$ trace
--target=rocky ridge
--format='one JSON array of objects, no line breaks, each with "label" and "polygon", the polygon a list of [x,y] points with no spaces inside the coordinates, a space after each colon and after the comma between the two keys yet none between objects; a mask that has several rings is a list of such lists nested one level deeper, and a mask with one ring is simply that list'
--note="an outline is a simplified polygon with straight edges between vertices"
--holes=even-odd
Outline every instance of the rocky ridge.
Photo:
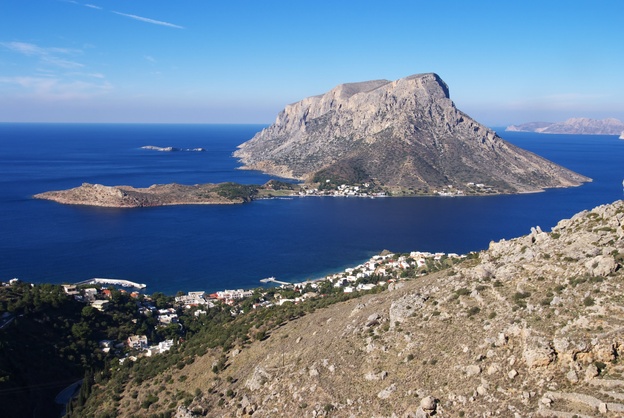
[{"label": "rocky ridge", "polygon": [[525,132],[532,132],[548,134],[566,134],[589,135],[620,135],[624,130],[624,123],[617,119],[613,118],[608,118],[600,120],[585,118],[571,118],[563,122],[552,123],[548,122],[532,122],[519,125],[511,125],[506,128],[506,131]]},{"label": "rocky ridge", "polygon": [[281,325],[265,339],[226,352],[226,366],[220,375],[211,370],[221,353],[217,351],[197,358],[194,363],[169,371],[164,378],[125,387],[121,395],[120,417],[141,413],[139,405],[149,391],[159,387],[160,401],[142,412],[156,413],[176,404],[175,392],[197,393],[191,402],[177,407],[177,417],[215,416],[390,417],[464,416],[547,417],[620,417],[624,412],[624,296],[624,202],[620,201],[563,219],[548,233],[535,226],[527,236],[491,243],[489,248],[448,270],[388,285],[387,291],[337,304]]},{"label": "rocky ridge", "polygon": [[311,97],[287,106],[278,116],[274,124],[258,133],[250,140],[241,145],[234,155],[242,161],[247,169],[255,169],[279,176],[317,182],[340,180],[349,183],[375,182],[386,187],[425,193],[449,185],[462,190],[467,183],[481,183],[491,185],[502,193],[535,192],[545,188],[575,186],[589,179],[565,169],[536,155],[509,144],[492,131],[458,110],[450,99],[448,87],[437,74],[418,74],[394,81],[380,80],[339,85],[325,94]]}]

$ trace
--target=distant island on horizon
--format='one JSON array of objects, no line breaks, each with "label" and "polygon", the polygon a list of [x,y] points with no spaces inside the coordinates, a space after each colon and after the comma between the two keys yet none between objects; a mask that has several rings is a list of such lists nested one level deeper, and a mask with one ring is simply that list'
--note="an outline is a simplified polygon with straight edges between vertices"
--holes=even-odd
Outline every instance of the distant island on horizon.
[{"label": "distant island on horizon", "polygon": [[624,137],[624,123],[617,119],[613,118],[600,119],[580,118],[570,118],[563,122],[532,122],[516,125],[511,125],[506,127],[505,131],[514,132],[531,132],[547,134],[564,134],[587,135],[619,135],[622,140]]}]

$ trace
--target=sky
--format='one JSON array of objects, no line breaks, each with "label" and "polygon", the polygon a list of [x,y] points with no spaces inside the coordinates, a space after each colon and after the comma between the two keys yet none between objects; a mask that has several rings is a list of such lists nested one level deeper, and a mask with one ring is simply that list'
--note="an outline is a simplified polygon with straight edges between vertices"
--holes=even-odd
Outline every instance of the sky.
[{"label": "sky", "polygon": [[452,100],[459,109],[490,127],[536,121],[561,121],[573,117],[624,119],[624,0],[526,0],[522,1],[414,0],[409,1],[285,0],[0,0],[0,122],[218,123],[272,123],[283,106],[313,95],[321,94],[342,83],[379,79],[393,80],[419,73],[435,72],[448,84]]}]

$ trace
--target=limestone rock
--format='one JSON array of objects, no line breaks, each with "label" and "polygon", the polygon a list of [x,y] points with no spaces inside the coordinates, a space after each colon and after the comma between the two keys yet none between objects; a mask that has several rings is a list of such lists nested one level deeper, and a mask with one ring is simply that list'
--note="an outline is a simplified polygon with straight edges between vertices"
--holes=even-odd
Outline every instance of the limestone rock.
[{"label": "limestone rock", "polygon": [[529,368],[544,367],[548,366],[555,358],[555,354],[553,349],[542,341],[541,345],[537,345],[539,340],[534,340],[532,341],[537,344],[531,345],[527,345],[523,352],[523,358]]},{"label": "limestone rock", "polygon": [[388,399],[396,390],[396,386],[397,385],[393,384],[384,389],[378,393],[377,397],[381,399]]},{"label": "limestone rock", "polygon": [[456,189],[464,189],[468,182],[494,184],[500,192],[535,191],[550,187],[563,187],[577,185],[588,179],[508,143],[491,130],[457,109],[450,99],[448,87],[435,73],[413,75],[396,81],[378,80],[340,85],[324,94],[307,98],[287,106],[277,117],[275,123],[241,145],[234,155],[244,163],[246,168],[259,170],[276,175],[304,180],[331,181],[353,184],[374,181],[383,186],[421,189],[429,192],[451,184]]},{"label": "limestone rock", "polygon": [[388,376],[388,372],[386,371],[382,371],[378,373],[370,372],[366,374],[365,374],[364,378],[369,381],[383,380]]},{"label": "limestone rock", "polygon": [[256,366],[252,375],[247,381],[245,385],[249,390],[254,391],[259,389],[266,383],[271,379],[271,375],[261,366]]},{"label": "limestone rock", "polygon": [[499,372],[501,369],[500,365],[497,363],[493,363],[488,367],[487,372],[488,375],[493,375]]},{"label": "limestone rock", "polygon": [[590,274],[594,276],[605,276],[615,271],[617,264],[612,256],[599,255],[587,261],[585,265],[588,269]]},{"label": "limestone rock", "polygon": [[389,312],[390,327],[394,327],[396,324],[404,321],[411,316],[424,305],[426,298],[419,294],[413,293],[405,296],[392,302]]},{"label": "limestone rock", "polygon": [[435,411],[437,407],[437,403],[436,399],[432,396],[428,396],[424,398],[423,398],[420,403],[420,409],[421,407],[424,411],[431,412]]},{"label": "limestone rock", "polygon": [[588,381],[598,376],[599,375],[599,371],[596,365],[592,363],[588,365],[585,371],[585,380]]},{"label": "limestone rock", "polygon": [[577,373],[574,371],[576,370],[570,369],[566,375],[567,380],[571,383],[577,383],[579,379],[578,378]]},{"label": "limestone rock", "polygon": [[478,365],[470,365],[466,367],[466,373],[468,377],[470,377],[478,375],[481,373],[481,367]]}]

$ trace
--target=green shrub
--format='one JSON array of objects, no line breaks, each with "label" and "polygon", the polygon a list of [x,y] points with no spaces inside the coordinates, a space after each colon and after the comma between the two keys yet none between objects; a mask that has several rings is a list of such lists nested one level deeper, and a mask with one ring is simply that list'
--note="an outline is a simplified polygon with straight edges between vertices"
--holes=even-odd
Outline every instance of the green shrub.
[{"label": "green shrub", "polygon": [[465,296],[470,294],[470,291],[466,288],[461,288],[457,290],[456,289],[455,294],[456,294],[460,296]]},{"label": "green shrub", "polygon": [[476,306],[474,306],[468,309],[468,316],[470,317],[479,313],[480,312],[480,308]]}]

